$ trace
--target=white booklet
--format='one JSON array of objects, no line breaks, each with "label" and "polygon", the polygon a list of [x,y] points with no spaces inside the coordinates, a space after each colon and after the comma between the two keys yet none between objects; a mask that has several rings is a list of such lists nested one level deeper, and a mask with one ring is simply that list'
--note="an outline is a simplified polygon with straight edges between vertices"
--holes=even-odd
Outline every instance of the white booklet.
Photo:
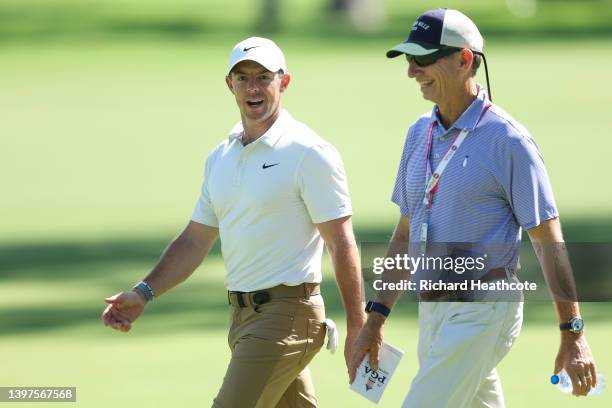
[{"label": "white booklet", "polygon": [[379,367],[378,371],[374,371],[370,366],[369,355],[364,358],[357,370],[355,379],[351,386],[352,389],[371,401],[375,403],[379,402],[385,389],[389,382],[404,353],[403,351],[383,341],[382,347],[379,354]]}]

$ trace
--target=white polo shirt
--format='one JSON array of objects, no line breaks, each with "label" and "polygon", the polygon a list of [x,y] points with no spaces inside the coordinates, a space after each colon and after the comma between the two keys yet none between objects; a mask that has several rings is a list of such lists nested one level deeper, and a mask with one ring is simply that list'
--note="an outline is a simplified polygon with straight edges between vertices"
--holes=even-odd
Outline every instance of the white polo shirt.
[{"label": "white polo shirt", "polygon": [[206,161],[203,186],[192,216],[192,221],[219,228],[222,251],[227,272],[226,288],[233,291],[253,291],[272,287],[280,284],[291,285],[321,281],[321,259],[324,243],[314,223],[321,223],[352,214],[344,166],[337,150],[305,125],[293,119],[284,109],[273,126],[257,140],[245,146],[241,142],[243,131],[241,122],[235,126],[228,139],[215,148]]}]

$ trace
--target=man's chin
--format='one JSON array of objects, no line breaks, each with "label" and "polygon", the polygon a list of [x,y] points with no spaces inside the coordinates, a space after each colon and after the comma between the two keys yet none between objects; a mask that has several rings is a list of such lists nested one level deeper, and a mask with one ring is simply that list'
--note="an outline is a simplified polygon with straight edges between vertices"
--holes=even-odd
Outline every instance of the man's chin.
[{"label": "man's chin", "polygon": [[266,111],[263,109],[252,110],[250,109],[246,109],[243,113],[244,116],[248,119],[252,121],[256,121],[263,120],[268,116]]},{"label": "man's chin", "polygon": [[430,92],[426,92],[421,91],[423,99],[431,102],[435,104],[437,104],[439,98],[438,98]]}]

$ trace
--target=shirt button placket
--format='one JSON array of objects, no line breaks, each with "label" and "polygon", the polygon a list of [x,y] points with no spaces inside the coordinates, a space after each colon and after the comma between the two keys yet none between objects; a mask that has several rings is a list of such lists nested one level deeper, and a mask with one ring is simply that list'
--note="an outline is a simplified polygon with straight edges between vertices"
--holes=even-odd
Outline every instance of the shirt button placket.
[{"label": "shirt button placket", "polygon": [[240,186],[242,182],[244,170],[247,160],[248,151],[247,148],[249,147],[245,147],[241,151],[237,167],[234,178],[234,185],[236,186]]}]

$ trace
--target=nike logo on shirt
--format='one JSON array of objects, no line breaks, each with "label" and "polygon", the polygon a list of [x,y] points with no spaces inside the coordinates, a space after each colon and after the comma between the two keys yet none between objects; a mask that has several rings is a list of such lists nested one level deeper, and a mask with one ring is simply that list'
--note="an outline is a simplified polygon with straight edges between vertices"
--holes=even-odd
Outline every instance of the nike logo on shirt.
[{"label": "nike logo on shirt", "polygon": [[268,165],[265,163],[262,165],[262,169],[266,169],[280,164],[281,163],[277,163]]}]

